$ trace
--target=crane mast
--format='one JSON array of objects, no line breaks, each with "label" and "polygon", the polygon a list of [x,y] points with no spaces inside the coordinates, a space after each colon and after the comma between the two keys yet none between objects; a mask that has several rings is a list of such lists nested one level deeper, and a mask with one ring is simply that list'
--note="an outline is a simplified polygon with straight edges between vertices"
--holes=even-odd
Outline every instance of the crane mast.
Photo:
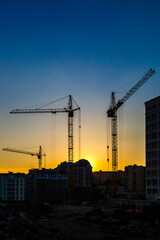
[{"label": "crane mast", "polygon": [[[112,171],[117,171],[118,169],[118,151],[117,147],[118,149],[117,134],[117,112],[116,110],[112,118],[111,119],[111,124],[112,140],[112,169],[115,169]],[[111,101],[112,106],[114,107],[114,106],[116,102],[114,92],[112,92]]]},{"label": "crane mast", "polygon": [[112,144],[112,171],[118,171],[118,139],[117,120],[117,111],[123,104],[129,98],[152,76],[155,72],[155,70],[151,69],[150,70],[131,88],[120,101],[119,99],[117,103],[115,97],[115,92],[112,92],[111,97],[111,105],[107,112],[107,115],[110,119],[111,117],[111,126]]},{"label": "crane mast", "polygon": [[69,162],[73,162],[73,119],[74,113],[72,109],[72,98],[70,94],[69,98],[68,109],[69,109],[68,116],[68,160]]},{"label": "crane mast", "polygon": [[59,113],[68,113],[68,162],[73,162],[73,123],[74,111],[80,110],[80,108],[74,100],[74,103],[76,104],[76,108],[73,108],[73,98],[70,94],[69,97],[68,107],[64,108],[45,108],[27,109],[19,109],[13,110],[9,113],[13,114],[30,113],[50,113],[54,114]]},{"label": "crane mast", "polygon": [[28,154],[32,156],[37,156],[37,157],[39,161],[39,170],[43,169],[42,168],[42,156],[46,156],[46,154],[44,153],[42,153],[42,148],[43,147],[39,146],[39,152],[37,153],[32,152],[28,151],[20,150],[9,148],[4,148],[1,150],[13,152],[17,153]]}]

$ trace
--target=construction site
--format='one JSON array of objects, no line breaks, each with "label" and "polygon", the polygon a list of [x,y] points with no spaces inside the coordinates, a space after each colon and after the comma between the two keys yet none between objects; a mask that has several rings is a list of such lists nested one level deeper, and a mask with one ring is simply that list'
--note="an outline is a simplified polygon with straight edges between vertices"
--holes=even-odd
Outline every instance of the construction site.
[{"label": "construction site", "polygon": [[[31,119],[33,114],[48,113],[52,115],[62,113],[67,114],[68,124],[68,161],[61,162],[55,167],[46,168],[46,158],[47,154],[40,144],[38,151],[31,151],[6,147],[2,149],[4,151],[36,157],[38,161],[37,167],[29,169],[29,173],[14,173],[12,172],[0,174],[0,196],[1,200],[0,211],[0,235],[2,240],[11,239],[32,239],[59,240],[63,239],[70,240],[74,239],[81,240],[88,240],[92,239],[103,240],[107,238],[112,239],[123,239],[127,240],[134,239],[160,239],[159,231],[160,221],[158,213],[159,207],[159,202],[155,201],[159,195],[155,190],[153,196],[146,195],[146,166],[129,165],[125,167],[124,171],[119,170],[118,164],[119,160],[118,141],[119,137],[118,126],[118,110],[156,71],[151,69],[117,102],[114,91],[111,94],[110,104],[106,112],[108,128],[110,136],[106,146],[106,165],[110,166],[109,163],[111,158],[112,167],[112,171],[92,171],[92,166],[88,159],[81,159],[81,129],[84,130],[81,121],[81,109],[74,99],[71,95],[54,101],[36,108],[19,109],[11,110],[9,114],[31,114]],[[74,120],[75,112],[78,112],[78,161],[74,161]],[[64,99],[68,99],[67,106],[60,108],[48,108],[49,104],[58,102]],[[160,101],[159,97],[153,101]]]},{"label": "construction site", "polygon": [[[60,164],[57,168],[46,169],[46,155],[44,151],[40,145],[39,148],[39,152],[34,152],[10,148],[4,148],[1,150],[5,151],[36,156],[38,160],[38,166],[36,174],[40,174],[43,170],[44,174],[44,179],[48,178],[48,174],[50,174],[50,178],[57,179],[56,173],[62,175],[62,176],[59,180],[64,177],[66,180],[66,188],[69,188],[66,191],[71,198],[71,189],[78,187],[79,188],[86,188],[88,192],[92,187],[93,182],[92,175],[92,167],[88,161],[84,159],[81,159],[81,109],[71,95],[57,100],[56,100],[44,105],[41,105],[40,107],[24,109],[17,109],[10,111],[10,114],[31,114],[44,114],[48,113],[53,115],[61,113],[66,113],[68,117],[68,161]],[[125,94],[118,102],[115,97],[115,92],[111,93],[110,105],[107,111],[108,125],[109,130],[107,134],[107,139],[110,134],[110,142],[108,141],[106,148],[107,149],[106,153],[107,163],[109,167],[110,158],[111,158],[112,166],[112,174],[108,173],[108,177],[106,177],[106,181],[110,181],[111,197],[117,195],[119,183],[119,179],[122,178],[121,182],[124,183],[125,181],[125,177],[120,177],[120,173],[118,167],[118,156],[119,158],[118,145],[118,112],[119,108],[146,82],[155,72],[155,70],[151,69],[130,89]],[[74,160],[74,115],[77,110],[78,112],[78,155],[79,162],[75,163]],[[68,100],[67,107],[57,108],[47,108],[49,104],[54,104],[67,98]],[[14,200],[19,199],[29,199],[25,197],[27,187],[23,187],[25,188],[20,191],[23,192],[23,196],[14,196],[10,197]],[[6,200],[9,199],[9,191],[6,195],[7,186],[2,195],[3,195],[2,200]],[[29,180],[25,180],[29,177],[25,176],[21,178],[23,179],[23,185]],[[79,170],[76,173],[76,163]],[[17,178],[15,174],[13,174],[12,178]],[[1,183],[5,182],[2,178]],[[85,173],[82,174],[82,168]],[[101,174],[100,174],[96,175],[101,177]],[[7,174],[3,175],[7,178]],[[1,187],[1,189],[5,189],[5,187]],[[43,160],[43,167],[42,164],[42,158]],[[85,170],[88,168],[90,170]],[[36,190],[31,190],[34,192]]]},{"label": "construction site", "polygon": [[160,0],[143,0],[139,1],[117,0],[51,0],[36,0],[18,1],[9,0],[0,2],[0,84],[1,88],[0,99],[0,240],[143,240],[160,240],[160,97],[160,68],[159,64],[160,54]]},{"label": "construction site", "polygon": [[[115,197],[122,196],[126,199],[126,192],[132,191],[135,199],[138,196],[144,199],[145,197],[145,181],[144,176],[142,179],[138,178],[138,172],[141,166],[138,169],[138,166],[133,168],[137,175],[137,186],[133,187],[126,182],[127,168],[124,172],[118,170],[118,155],[119,157],[118,148],[118,120],[117,122],[119,108],[155,73],[155,70],[150,69],[121,99],[117,101],[115,97],[115,92],[111,92],[111,97],[109,109],[107,110],[108,126],[109,131],[107,133],[107,138],[110,135],[111,142],[108,141],[106,147],[107,163],[109,167],[110,157],[112,160],[112,171],[104,172],[101,171],[92,173],[92,167],[88,160],[81,159],[81,109],[71,95],[48,103],[35,108],[21,109],[17,109],[10,111],[10,114],[44,114],[48,113],[53,115],[61,113],[66,113],[68,117],[68,161],[60,163],[56,168],[52,168],[46,169],[46,155],[41,145],[38,152],[33,152],[11,148],[4,148],[1,150],[21,154],[25,154],[37,157],[38,161],[38,168],[30,170],[28,174],[19,174],[17,175],[13,173],[7,174],[1,174],[1,200],[42,200],[46,201],[55,200],[69,200],[76,197],[76,199],[87,200],[92,199],[96,195],[94,187],[95,184],[103,183],[104,187],[100,190],[102,199],[105,199],[107,195],[111,197]],[[78,112],[78,149],[79,161],[74,162],[74,115],[77,110]],[[47,108],[49,104],[54,104],[63,100],[68,99],[67,107],[55,108]],[[10,178],[14,180],[16,185],[13,185],[12,191],[9,181]],[[140,175],[145,176],[145,169],[142,167]],[[59,187],[54,189],[56,182]],[[142,187],[137,187],[139,182]],[[42,164],[42,158],[43,160],[43,167]]]}]

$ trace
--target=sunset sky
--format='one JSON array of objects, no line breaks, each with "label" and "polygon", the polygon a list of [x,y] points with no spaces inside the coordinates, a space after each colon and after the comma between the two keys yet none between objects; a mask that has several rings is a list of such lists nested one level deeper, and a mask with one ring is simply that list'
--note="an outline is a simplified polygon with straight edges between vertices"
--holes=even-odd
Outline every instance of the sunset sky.
[{"label": "sunset sky", "polygon": [[[62,113],[52,117],[52,114],[28,114],[12,115],[8,113],[13,109],[32,107],[58,99],[71,94],[81,108],[82,112],[81,145],[81,157],[89,160],[94,170],[108,170],[107,159],[107,127],[106,112],[110,102],[111,91],[117,92],[116,96],[117,100],[123,97],[126,92],[151,68],[155,69],[156,73],[122,106],[118,113],[119,135],[119,169],[123,169],[127,165],[132,164],[145,165],[145,147],[144,102],[160,95],[160,0],[154,0],[44,0],[6,0],[0,2],[0,82],[1,86],[0,103],[0,149],[6,147],[37,152],[40,144],[47,155],[46,162],[46,168],[55,167],[60,163],[68,160],[67,113]],[[0,172],[16,171],[27,172],[29,168],[38,167],[37,159],[32,156],[7,152],[0,150]],[[75,113],[74,122],[74,161],[78,161],[78,113]],[[68,99],[63,99],[58,106],[67,107]],[[111,171],[111,156],[109,168]],[[58,105],[51,105],[53,108]]]}]

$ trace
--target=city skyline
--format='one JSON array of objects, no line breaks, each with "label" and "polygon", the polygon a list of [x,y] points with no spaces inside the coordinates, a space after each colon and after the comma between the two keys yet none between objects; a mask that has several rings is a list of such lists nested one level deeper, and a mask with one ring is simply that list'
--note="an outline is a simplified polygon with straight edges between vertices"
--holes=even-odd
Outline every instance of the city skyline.
[{"label": "city skyline", "polygon": [[[13,109],[31,107],[52,101],[71,94],[82,110],[81,137],[81,157],[90,161],[94,171],[103,170],[108,170],[107,155],[106,112],[110,103],[110,96],[112,91],[118,92],[115,99],[119,99],[152,67],[156,72],[124,105],[119,112],[119,148],[120,152],[119,161],[119,169],[123,169],[127,165],[132,164],[145,165],[145,136],[144,126],[145,122],[144,109],[144,102],[159,96],[160,82],[159,83],[160,32],[159,1],[154,1],[154,5],[151,1],[91,1],[82,1],[36,1],[18,2],[6,1],[0,4],[0,16],[1,20],[0,29],[2,36],[0,40],[0,77],[1,85],[0,108],[0,148],[8,147],[31,150],[35,146],[34,151],[38,151],[38,145],[42,146],[47,156],[46,168],[55,167],[60,163],[68,160],[67,114],[58,114],[52,118],[50,114],[30,115],[10,115],[9,112]],[[38,167],[37,159],[31,156],[5,152],[1,150],[0,155],[1,163],[0,172],[17,171],[26,171],[33,166]],[[74,117],[75,125],[74,162],[78,161],[78,112]],[[61,107],[67,105],[67,101],[62,101]],[[111,156],[109,169],[111,170]]]}]

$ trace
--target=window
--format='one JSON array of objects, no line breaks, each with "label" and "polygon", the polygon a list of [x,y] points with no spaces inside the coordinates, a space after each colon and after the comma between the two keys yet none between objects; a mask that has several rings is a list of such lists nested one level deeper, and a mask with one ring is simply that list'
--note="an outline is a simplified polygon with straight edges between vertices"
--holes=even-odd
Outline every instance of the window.
[{"label": "window", "polygon": [[157,132],[153,132],[155,133],[152,133],[152,139],[156,139],[157,137]]},{"label": "window", "polygon": [[156,158],[157,156],[157,151],[153,151],[152,154],[152,158]]},{"label": "window", "polygon": [[147,180],[147,185],[151,185],[151,180]]},{"label": "window", "polygon": [[152,118],[152,117],[153,116],[149,115],[147,116],[146,117],[146,122],[151,122]]},{"label": "window", "polygon": [[151,157],[151,152],[147,152],[146,155],[147,159],[150,159]]},{"label": "window", "polygon": [[152,151],[152,158],[156,158],[157,156],[157,151]]},{"label": "window", "polygon": [[151,124],[147,124],[149,125],[146,125],[146,130],[149,131],[152,129]]},{"label": "window", "polygon": [[152,182],[153,185],[157,185],[157,180],[155,179],[153,179]]},{"label": "window", "polygon": [[153,123],[152,126],[152,130],[158,129],[157,128],[157,123]]},{"label": "window", "polygon": [[152,142],[152,148],[157,148],[157,142]]},{"label": "window", "polygon": [[157,170],[152,170],[152,174],[153,176],[157,176]]},{"label": "window", "polygon": [[153,106],[152,104],[152,109],[154,109],[158,106],[155,104]]},{"label": "window", "polygon": [[147,189],[147,194],[150,195],[152,194],[152,189]]},{"label": "window", "polygon": [[157,189],[153,189],[153,194],[156,194],[157,193]]},{"label": "window", "polygon": [[152,114],[152,121],[157,119],[157,113],[153,113],[155,114]]},{"label": "window", "polygon": [[157,162],[158,161],[154,160],[152,162],[152,167],[157,167]]},{"label": "window", "polygon": [[147,111],[151,110],[151,107],[146,107],[146,109]]},{"label": "window", "polygon": [[147,172],[147,176],[151,176],[151,170],[148,170]]}]

